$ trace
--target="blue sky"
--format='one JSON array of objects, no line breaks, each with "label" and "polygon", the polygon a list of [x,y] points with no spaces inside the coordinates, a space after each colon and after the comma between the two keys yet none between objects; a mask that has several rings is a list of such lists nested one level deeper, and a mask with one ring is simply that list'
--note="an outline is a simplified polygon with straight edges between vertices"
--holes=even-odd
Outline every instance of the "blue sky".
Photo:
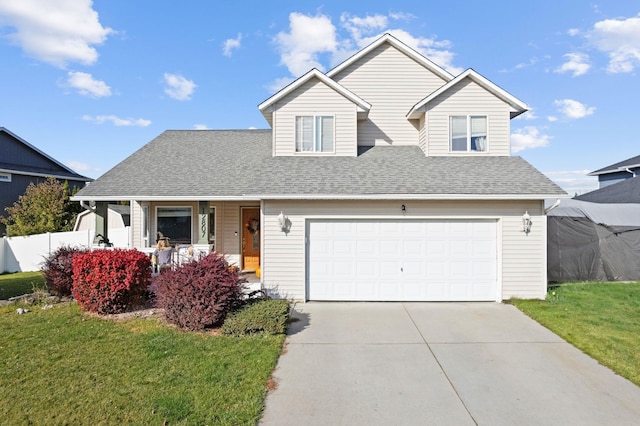
[{"label": "blue sky", "polygon": [[256,107],[277,89],[314,66],[326,71],[384,32],[390,32],[454,74],[471,67],[529,105],[532,111],[511,121],[512,153],[523,157],[568,191],[581,193],[597,187],[596,180],[585,173],[640,154],[640,140],[633,129],[639,116],[640,4],[626,0],[588,1],[563,0],[526,2],[470,1],[445,2],[439,1],[395,1],[253,2],[113,0],[0,0],[0,124],[81,174],[96,178],[165,130],[202,128],[217,129],[267,128],[267,124]]}]

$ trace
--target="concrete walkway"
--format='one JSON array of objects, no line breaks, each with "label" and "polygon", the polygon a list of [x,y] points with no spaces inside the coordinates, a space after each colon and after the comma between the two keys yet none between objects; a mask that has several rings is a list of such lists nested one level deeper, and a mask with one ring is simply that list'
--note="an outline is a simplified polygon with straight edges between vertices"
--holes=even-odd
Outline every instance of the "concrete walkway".
[{"label": "concrete walkway", "polygon": [[640,425],[640,388],[615,374],[524,315],[513,306],[494,303],[307,303],[296,306],[298,321],[292,324],[284,353],[281,357],[274,375],[278,387],[267,396],[262,425],[606,425]]}]

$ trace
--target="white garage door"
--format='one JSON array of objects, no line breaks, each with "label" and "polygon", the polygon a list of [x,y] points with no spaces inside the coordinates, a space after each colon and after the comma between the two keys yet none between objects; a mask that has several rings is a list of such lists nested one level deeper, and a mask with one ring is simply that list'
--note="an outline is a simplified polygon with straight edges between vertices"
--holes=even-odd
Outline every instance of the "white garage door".
[{"label": "white garage door", "polygon": [[308,222],[307,278],[308,300],[376,301],[496,301],[497,285],[497,265],[496,220],[316,220]]}]

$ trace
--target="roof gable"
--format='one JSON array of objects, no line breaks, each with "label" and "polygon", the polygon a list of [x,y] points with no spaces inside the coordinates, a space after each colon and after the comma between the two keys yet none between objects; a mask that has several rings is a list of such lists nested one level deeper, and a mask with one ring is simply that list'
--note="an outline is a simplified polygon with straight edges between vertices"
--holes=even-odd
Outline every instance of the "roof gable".
[{"label": "roof gable", "polygon": [[627,171],[627,169],[636,168],[640,167],[640,155],[633,157],[611,165],[605,167],[597,170],[588,174],[590,176],[597,176],[603,174],[619,172]]},{"label": "roof gable", "polygon": [[445,81],[449,81],[453,79],[453,75],[418,52],[408,46],[389,33],[386,33],[372,43],[362,49],[340,64],[327,72],[327,76],[332,78],[342,71],[348,68],[370,53],[384,44],[389,44],[441,78]]},{"label": "roof gable", "polygon": [[272,124],[272,114],[275,104],[310,80],[315,78],[330,88],[355,104],[357,108],[359,118],[365,118],[371,107],[369,103],[364,100],[338,83],[328,77],[317,69],[314,68],[260,104],[258,107],[263,114],[271,126]]},{"label": "roof gable", "polygon": [[0,127],[0,169],[14,173],[20,173],[37,176],[53,176],[59,178],[68,178],[81,181],[91,181],[92,179],[79,174],[29,143],[14,133],[4,127]]},{"label": "roof gable", "polygon": [[527,111],[529,107],[524,103],[472,69],[468,69],[423,99],[415,105],[407,115],[408,119],[416,119],[428,109],[428,104],[453,88],[461,84],[465,79],[469,79],[497,97],[506,103],[511,106],[511,119]]}]

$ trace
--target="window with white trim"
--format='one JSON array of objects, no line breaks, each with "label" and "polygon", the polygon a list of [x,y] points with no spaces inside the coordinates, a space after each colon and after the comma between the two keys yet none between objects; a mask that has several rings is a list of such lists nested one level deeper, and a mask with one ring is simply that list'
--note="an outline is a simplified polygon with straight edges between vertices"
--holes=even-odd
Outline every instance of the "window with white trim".
[{"label": "window with white trim", "polygon": [[454,152],[483,152],[487,150],[487,116],[479,115],[468,115],[464,116],[450,116],[450,150]]},{"label": "window with white trim", "polygon": [[295,116],[295,148],[296,152],[320,152],[325,153],[330,152],[334,152],[334,116]]}]

